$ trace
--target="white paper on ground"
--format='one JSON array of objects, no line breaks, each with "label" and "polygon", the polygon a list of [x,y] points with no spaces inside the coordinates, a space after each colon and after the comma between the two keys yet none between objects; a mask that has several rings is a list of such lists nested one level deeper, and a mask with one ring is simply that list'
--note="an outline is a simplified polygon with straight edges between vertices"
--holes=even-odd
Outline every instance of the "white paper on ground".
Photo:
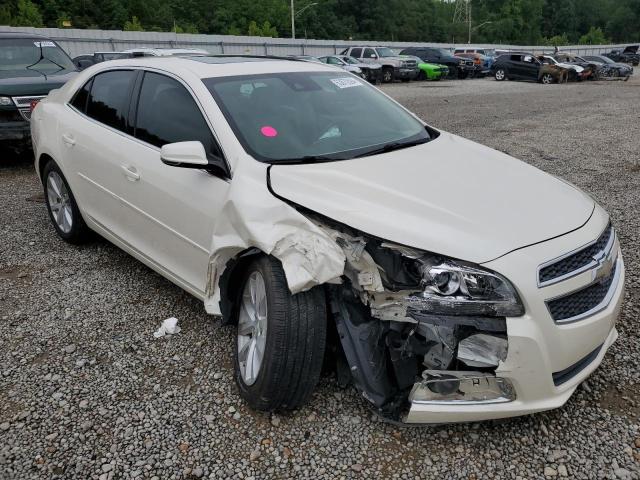
[{"label": "white paper on ground", "polygon": [[155,338],[159,338],[167,335],[171,335],[179,333],[182,329],[177,325],[178,319],[174,317],[170,317],[172,318],[165,319],[162,323],[159,329],[153,334]]}]

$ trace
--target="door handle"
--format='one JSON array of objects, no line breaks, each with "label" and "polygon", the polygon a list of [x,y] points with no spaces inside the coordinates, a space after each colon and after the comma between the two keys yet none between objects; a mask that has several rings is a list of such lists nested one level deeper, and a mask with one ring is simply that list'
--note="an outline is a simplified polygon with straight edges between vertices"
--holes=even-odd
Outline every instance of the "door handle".
[{"label": "door handle", "polygon": [[140,176],[135,168],[136,167],[125,165],[121,165],[121,167],[125,176],[126,176],[128,180],[133,181],[138,181],[140,178]]},{"label": "door handle", "polygon": [[70,147],[75,145],[76,143],[75,139],[74,139],[73,135],[64,133],[62,136],[63,142]]}]

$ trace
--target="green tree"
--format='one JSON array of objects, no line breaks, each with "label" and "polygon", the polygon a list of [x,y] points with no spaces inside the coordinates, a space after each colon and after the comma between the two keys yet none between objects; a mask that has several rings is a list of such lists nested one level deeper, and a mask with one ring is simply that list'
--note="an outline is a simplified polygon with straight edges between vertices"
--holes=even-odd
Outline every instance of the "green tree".
[{"label": "green tree", "polygon": [[144,29],[137,16],[132,16],[131,20],[125,22],[123,30],[126,31],[144,31]]},{"label": "green tree", "polygon": [[605,35],[601,28],[591,27],[588,33],[580,37],[579,43],[585,45],[602,45],[610,43],[610,41]]},{"label": "green tree", "polygon": [[278,37],[278,33],[276,28],[272,26],[268,20],[264,20],[266,21],[259,27],[255,21],[250,21],[248,29],[248,36],[273,37]]},{"label": "green tree", "polygon": [[31,0],[18,0],[17,5],[17,12],[12,21],[12,25],[19,26],[42,27],[43,26],[43,19],[39,9]]}]

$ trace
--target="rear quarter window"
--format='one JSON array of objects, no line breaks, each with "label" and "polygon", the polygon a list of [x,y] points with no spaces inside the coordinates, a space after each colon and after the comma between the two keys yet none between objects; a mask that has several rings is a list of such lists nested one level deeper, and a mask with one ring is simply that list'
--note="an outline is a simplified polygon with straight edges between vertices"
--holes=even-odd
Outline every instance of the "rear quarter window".
[{"label": "rear quarter window", "polygon": [[87,101],[86,114],[97,121],[111,127],[122,131],[126,131],[126,119],[128,114],[130,102],[130,93],[131,87],[137,73],[129,70],[119,70],[117,71],[110,71],[98,74],[93,79],[89,96]]}]

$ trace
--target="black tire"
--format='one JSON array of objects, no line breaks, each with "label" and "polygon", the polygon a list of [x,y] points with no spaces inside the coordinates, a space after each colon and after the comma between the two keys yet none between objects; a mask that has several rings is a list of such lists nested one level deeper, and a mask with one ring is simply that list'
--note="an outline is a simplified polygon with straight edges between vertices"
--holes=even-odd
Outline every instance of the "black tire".
[{"label": "black tire", "polygon": [[498,81],[504,81],[506,78],[507,80],[507,73],[505,69],[503,68],[499,68],[495,70],[494,74],[494,78]]},{"label": "black tire", "polygon": [[545,73],[541,76],[540,81],[541,83],[546,84],[551,84],[555,81],[552,74],[548,73]]},{"label": "black tire", "polygon": [[[66,179],[58,166],[53,160],[49,160],[43,168],[42,180],[44,191],[45,201],[51,222],[59,237],[65,241],[72,244],[83,244],[92,239],[92,232],[86,224],[80,212],[75,198]],[[72,219],[70,230],[66,232],[62,230],[55,220],[50,202],[49,193],[49,178],[53,173],[57,174],[64,184],[67,191],[66,203],[70,206]]]},{"label": "black tire", "polygon": [[427,80],[427,76],[425,72],[422,70],[420,70],[416,79],[416,80],[420,81],[424,81]]},{"label": "black tire", "polygon": [[453,79],[457,79],[458,77],[458,67],[456,66],[449,66],[449,69],[448,78]]},{"label": "black tire", "polygon": [[395,79],[395,75],[394,71],[392,67],[383,67],[382,72],[382,82],[385,83],[392,83]]},{"label": "black tire", "polygon": [[319,379],[324,359],[327,329],[327,318],[325,294],[322,287],[316,287],[308,291],[292,295],[289,290],[283,269],[280,262],[272,256],[258,257],[247,269],[243,286],[238,290],[243,291],[247,280],[253,272],[259,272],[264,280],[267,303],[267,330],[264,354],[255,382],[248,386],[244,381],[240,369],[238,353],[238,341],[235,342],[234,357],[235,378],[241,395],[252,408],[261,411],[287,410],[296,408],[304,404],[310,397]]}]

